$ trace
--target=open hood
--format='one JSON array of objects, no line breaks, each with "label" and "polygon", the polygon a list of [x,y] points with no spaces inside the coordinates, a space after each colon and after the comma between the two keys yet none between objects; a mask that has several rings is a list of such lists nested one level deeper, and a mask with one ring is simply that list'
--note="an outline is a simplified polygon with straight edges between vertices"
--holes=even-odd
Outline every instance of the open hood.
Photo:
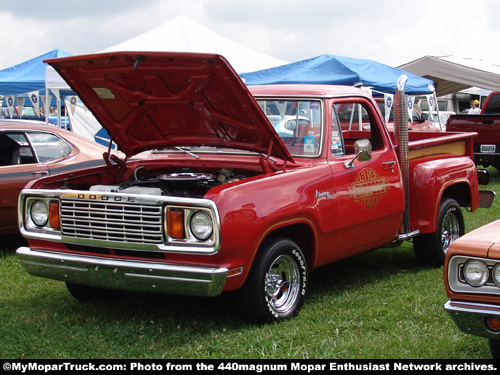
[{"label": "open hood", "polygon": [[222,56],[213,54],[146,52],[115,52],[47,60],[69,84],[124,153],[129,157],[144,151],[158,148],[184,146],[207,146],[240,149],[262,153],[289,161],[293,159],[261,109],[237,74]]}]

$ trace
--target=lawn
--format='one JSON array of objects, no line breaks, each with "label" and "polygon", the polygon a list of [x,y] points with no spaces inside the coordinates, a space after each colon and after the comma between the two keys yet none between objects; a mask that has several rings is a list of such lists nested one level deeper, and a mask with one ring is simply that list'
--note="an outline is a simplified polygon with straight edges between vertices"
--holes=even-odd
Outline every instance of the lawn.
[{"label": "lawn", "polygon": [[[358,359],[470,359],[491,358],[486,339],[464,334],[458,330],[442,307],[447,299],[444,287],[442,268],[425,268],[418,266],[410,242],[396,249],[381,249],[321,268],[312,273],[309,293],[298,317],[282,323],[263,325],[249,324],[238,316],[231,297],[225,295],[215,298],[189,298],[158,295],[120,294],[107,299],[81,303],[70,296],[63,283],[30,276],[23,269],[14,252],[18,245],[16,238],[4,238],[0,247],[0,357],[6,359],[40,358],[59,359],[135,358],[202,359]],[[500,204],[498,198],[491,209],[480,209],[473,213],[464,211],[467,231],[499,218]],[[492,183],[484,189],[499,190],[500,174],[492,169]]]}]

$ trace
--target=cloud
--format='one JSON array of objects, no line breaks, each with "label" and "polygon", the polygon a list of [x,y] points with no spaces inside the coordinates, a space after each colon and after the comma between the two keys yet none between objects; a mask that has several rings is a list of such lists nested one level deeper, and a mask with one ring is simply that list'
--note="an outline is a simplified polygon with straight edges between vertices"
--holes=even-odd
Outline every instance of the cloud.
[{"label": "cloud", "polygon": [[462,0],[422,0],[411,2],[396,0],[375,1],[371,0],[334,1],[330,0],[253,0],[245,1],[223,0],[145,0],[139,1],[125,0],[47,1],[35,3],[27,0],[10,1],[0,0],[0,36],[3,52],[0,56],[0,70],[59,47],[71,54],[85,54],[99,51],[155,28],[182,14],[187,16],[227,38],[282,60],[291,62],[327,53],[375,60],[395,66],[408,62],[426,55],[458,54],[500,60],[495,38],[499,33],[500,24],[494,16],[500,12],[500,2],[493,0],[477,0],[473,2]]}]

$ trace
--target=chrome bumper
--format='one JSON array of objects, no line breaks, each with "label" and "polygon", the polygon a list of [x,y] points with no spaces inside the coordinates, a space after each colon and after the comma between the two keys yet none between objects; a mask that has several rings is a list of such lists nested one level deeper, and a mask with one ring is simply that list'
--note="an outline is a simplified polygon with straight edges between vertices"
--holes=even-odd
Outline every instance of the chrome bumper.
[{"label": "chrome bumper", "polygon": [[221,294],[228,274],[228,269],[165,264],[157,262],[147,262],[111,259],[43,251],[26,247],[19,247],[16,252],[25,270],[32,275],[52,279],[73,283],[110,289],[171,294],[199,296],[215,296]]},{"label": "chrome bumper", "polygon": [[477,336],[500,340],[500,332],[494,332],[488,329],[485,323],[486,317],[495,317],[500,319],[500,306],[488,304],[475,303],[467,302],[447,301],[444,306],[445,310],[449,313],[454,322],[461,331]]}]

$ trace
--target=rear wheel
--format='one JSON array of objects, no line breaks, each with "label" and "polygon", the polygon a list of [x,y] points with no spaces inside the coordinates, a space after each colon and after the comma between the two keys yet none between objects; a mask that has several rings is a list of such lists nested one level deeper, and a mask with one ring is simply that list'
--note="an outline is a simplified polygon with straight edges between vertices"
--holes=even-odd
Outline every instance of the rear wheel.
[{"label": "rear wheel", "polygon": [[420,264],[428,266],[434,266],[438,267],[443,265],[446,254],[450,244],[464,234],[464,221],[461,209],[457,202],[453,199],[449,198],[445,198],[442,202],[439,211],[436,231],[432,233],[422,234],[414,238],[413,245],[415,254]]},{"label": "rear wheel", "polygon": [[251,320],[262,323],[287,319],[297,315],[303,303],[306,291],[307,281],[307,266],[305,258],[299,247],[292,241],[285,238],[275,238],[264,243],[255,260],[246,283],[240,292],[240,300],[243,312]]}]

